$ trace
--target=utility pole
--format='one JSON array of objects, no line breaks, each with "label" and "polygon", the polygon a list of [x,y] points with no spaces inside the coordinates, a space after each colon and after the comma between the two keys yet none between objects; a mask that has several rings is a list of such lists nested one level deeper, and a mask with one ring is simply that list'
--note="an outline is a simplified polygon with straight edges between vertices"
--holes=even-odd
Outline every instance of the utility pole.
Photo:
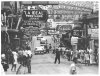
[{"label": "utility pole", "polygon": [[15,14],[17,14],[17,1],[15,1]]},{"label": "utility pole", "polygon": [[85,15],[87,14],[83,15],[83,22],[85,33],[85,49],[87,52],[88,42],[87,40],[89,39],[87,39],[88,37],[88,29],[87,22],[88,24],[87,19],[87,15]]}]

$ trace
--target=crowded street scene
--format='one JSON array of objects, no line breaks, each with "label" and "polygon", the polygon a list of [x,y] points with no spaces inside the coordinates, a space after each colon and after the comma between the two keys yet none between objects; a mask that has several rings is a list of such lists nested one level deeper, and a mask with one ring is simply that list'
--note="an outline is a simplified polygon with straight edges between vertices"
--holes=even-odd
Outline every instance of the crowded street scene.
[{"label": "crowded street scene", "polygon": [[1,1],[1,75],[7,75],[14,74],[12,75],[29,74],[45,74],[49,75],[56,74],[61,74],[68,75],[66,74],[73,75],[80,75],[87,74],[98,75],[99,73],[99,2],[97,1]]}]

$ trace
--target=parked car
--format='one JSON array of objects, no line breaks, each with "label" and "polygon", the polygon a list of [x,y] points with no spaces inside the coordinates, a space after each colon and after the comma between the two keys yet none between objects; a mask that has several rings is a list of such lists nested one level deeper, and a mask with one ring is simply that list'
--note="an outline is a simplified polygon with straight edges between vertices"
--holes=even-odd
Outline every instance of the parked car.
[{"label": "parked car", "polygon": [[42,45],[46,45],[46,41],[48,41],[44,38],[41,38],[40,43]]},{"label": "parked car", "polygon": [[44,46],[39,46],[41,47],[36,47],[34,53],[36,54],[34,55],[39,54],[44,54],[45,51]]},{"label": "parked car", "polygon": [[42,40],[40,39],[44,37],[37,36],[37,40]]}]

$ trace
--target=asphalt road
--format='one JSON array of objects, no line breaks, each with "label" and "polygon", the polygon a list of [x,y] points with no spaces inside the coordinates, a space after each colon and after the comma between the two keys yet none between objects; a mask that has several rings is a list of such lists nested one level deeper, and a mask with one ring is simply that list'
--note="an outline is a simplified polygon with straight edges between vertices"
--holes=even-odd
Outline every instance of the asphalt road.
[{"label": "asphalt road", "polygon": [[[54,60],[55,56],[54,54],[47,54],[43,55],[34,55],[32,59],[31,66],[32,64],[32,74],[69,74],[69,72],[70,64],[73,62],[69,61],[71,62],[67,61],[67,59],[65,59],[61,58],[61,62],[59,65],[58,63],[54,64]],[[92,66],[87,66],[80,64],[78,64],[77,69],[77,74],[98,74],[98,66],[90,65]]]}]

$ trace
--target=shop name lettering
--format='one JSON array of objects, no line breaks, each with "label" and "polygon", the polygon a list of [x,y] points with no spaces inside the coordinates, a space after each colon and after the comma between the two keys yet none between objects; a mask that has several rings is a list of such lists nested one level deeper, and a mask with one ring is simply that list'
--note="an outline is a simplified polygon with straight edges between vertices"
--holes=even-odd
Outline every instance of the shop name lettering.
[{"label": "shop name lettering", "polygon": [[24,24],[22,25],[36,25],[36,26],[40,24],[33,22],[35,21],[24,21]]},{"label": "shop name lettering", "polygon": [[38,24],[34,23],[25,23],[22,25],[33,25],[38,26]]},{"label": "shop name lettering", "polygon": [[41,31],[37,28],[27,28],[23,30],[24,33],[29,34],[35,33],[39,33]]},{"label": "shop name lettering", "polygon": [[73,30],[73,35],[76,36],[82,36],[83,30]]},{"label": "shop name lettering", "polygon": [[43,17],[43,11],[38,11],[40,10],[35,11],[31,10],[24,10],[24,12],[27,18],[28,17]]}]

